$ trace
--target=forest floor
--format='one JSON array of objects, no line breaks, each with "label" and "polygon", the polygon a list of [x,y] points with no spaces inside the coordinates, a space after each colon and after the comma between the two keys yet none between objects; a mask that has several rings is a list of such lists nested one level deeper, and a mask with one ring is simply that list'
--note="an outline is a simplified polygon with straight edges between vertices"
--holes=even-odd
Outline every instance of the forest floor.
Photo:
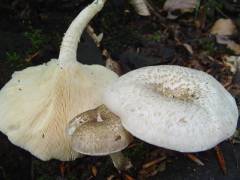
[{"label": "forest floor", "polygon": [[[154,9],[151,16],[145,17],[139,16],[127,2],[121,1],[109,1],[103,11],[90,23],[97,33],[105,33],[99,49],[86,32],[78,48],[78,60],[87,64],[105,64],[105,59],[101,54],[102,49],[107,49],[113,60],[121,65],[123,73],[142,67],[152,65],[172,64],[190,67],[204,71],[212,75],[223,84],[226,89],[233,95],[240,107],[240,68],[238,71],[236,63],[229,61],[229,57],[235,57],[240,55],[240,1],[230,1],[224,0],[220,2],[216,0],[202,1],[200,5],[191,12],[176,11],[173,15],[163,9],[164,0],[152,0]],[[214,180],[236,180],[240,178],[240,144],[228,140],[220,144],[226,163],[227,174],[223,173],[218,163],[214,149],[194,154],[206,164],[202,167],[189,159],[186,154],[165,150],[135,139],[134,144],[122,152],[132,161],[133,166],[130,170],[120,173],[115,169],[109,157],[94,157],[86,156],[71,162],[64,162],[65,172],[63,176],[60,171],[61,161],[54,160],[44,162],[34,157],[28,152],[12,144],[5,135],[0,133],[0,179],[35,179],[39,180],[56,179],[109,179],[123,179],[130,180],[134,179],[199,180],[205,179]],[[29,66],[38,65],[58,57],[60,43],[64,32],[72,20],[89,1],[80,1],[72,0],[67,3],[63,0],[59,1],[31,1],[27,2],[15,0],[11,3],[7,0],[0,4],[0,88],[10,79],[13,72]],[[210,33],[211,29],[216,21],[221,18],[230,19],[235,25],[235,32],[227,36],[230,40],[236,42],[234,48],[228,46],[225,41],[221,43],[216,36]],[[150,161],[151,166],[147,167]],[[240,137],[235,137],[238,141]]]}]

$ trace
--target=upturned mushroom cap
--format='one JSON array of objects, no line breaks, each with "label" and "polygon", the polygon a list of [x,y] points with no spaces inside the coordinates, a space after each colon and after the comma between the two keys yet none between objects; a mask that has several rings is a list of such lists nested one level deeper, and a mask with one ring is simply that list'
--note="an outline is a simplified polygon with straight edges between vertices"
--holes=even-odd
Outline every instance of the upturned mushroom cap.
[{"label": "upturned mushroom cap", "polygon": [[98,106],[102,104],[102,96],[103,92],[108,85],[118,77],[115,73],[102,66],[96,65],[84,65],[76,61],[76,50],[79,39],[83,30],[96,13],[101,10],[105,1],[99,0],[94,2],[83,10],[74,20],[67,31],[63,40],[60,52],[59,59],[54,59],[45,64],[27,68],[21,71],[16,72],[12,75],[12,79],[0,90],[0,130],[7,135],[10,141],[14,144],[23,148],[42,160],[56,159],[63,160],[72,160],[80,155],[72,149],[69,136],[65,134],[65,129],[68,122],[78,114]]},{"label": "upturned mushroom cap", "polygon": [[195,152],[207,150],[233,135],[236,128],[238,116],[238,110],[234,99],[224,88],[220,83],[211,76],[206,73],[200,71],[178,66],[163,65],[157,66],[147,67],[135,70],[126,74],[121,77],[106,90],[104,94],[104,104],[121,119],[123,126],[133,135],[151,144],[177,151],[184,152]]},{"label": "upturned mushroom cap", "polygon": [[69,122],[67,129],[67,133],[71,136],[72,142],[72,148],[77,152],[88,155],[108,155],[122,150],[128,146],[132,140],[132,136],[124,129],[119,118],[108,110],[103,104],[97,108],[92,110],[87,111],[77,116]]}]

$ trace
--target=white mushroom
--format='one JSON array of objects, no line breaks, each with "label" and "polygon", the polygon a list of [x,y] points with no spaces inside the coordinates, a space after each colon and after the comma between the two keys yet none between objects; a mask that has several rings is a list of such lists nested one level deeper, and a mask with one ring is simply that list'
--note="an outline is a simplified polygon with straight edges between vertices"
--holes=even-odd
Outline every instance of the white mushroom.
[{"label": "white mushroom", "polygon": [[102,104],[102,94],[106,86],[119,77],[115,73],[100,65],[84,65],[76,61],[76,53],[78,42],[83,30],[96,13],[100,11],[104,4],[105,0],[96,0],[84,9],[73,21],[67,31],[63,39],[61,47],[60,54],[58,59],[53,59],[46,64],[27,68],[21,71],[16,72],[12,75],[12,79],[0,90],[0,130],[7,135],[10,141],[14,144],[23,148],[42,160],[56,159],[63,160],[68,160],[75,159],[80,154],[72,150],[69,137],[65,133],[65,129],[68,122],[78,114],[85,111],[96,107]]},{"label": "white mushroom", "polygon": [[71,140],[72,148],[77,152],[84,154],[93,156],[97,156],[110,155],[115,166],[118,170],[128,169],[130,164],[131,164],[129,160],[122,155],[121,151],[129,145],[133,139],[131,135],[124,129],[119,118],[108,110],[104,104],[94,109],[85,112],[78,115],[69,122],[67,129],[67,133],[71,136]]},{"label": "white mushroom", "polygon": [[238,117],[238,112],[235,100],[216,79],[206,73],[196,70],[178,66],[163,65],[157,66],[147,67],[135,70],[126,74],[121,77],[106,90],[104,94],[104,104],[121,119],[123,126],[133,135],[151,144],[177,151],[184,152],[195,152],[207,150],[213,147],[222,141],[232,136],[236,128]]}]

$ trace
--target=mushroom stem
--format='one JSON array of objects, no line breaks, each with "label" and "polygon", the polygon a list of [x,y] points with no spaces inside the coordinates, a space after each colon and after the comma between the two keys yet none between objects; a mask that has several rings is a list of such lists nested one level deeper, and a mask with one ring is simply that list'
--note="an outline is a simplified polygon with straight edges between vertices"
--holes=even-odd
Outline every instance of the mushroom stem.
[{"label": "mushroom stem", "polygon": [[131,168],[132,167],[132,163],[131,162],[128,158],[124,156],[122,152],[120,152],[122,151],[110,154],[110,156],[115,167],[119,170],[126,170]]},{"label": "mushroom stem", "polygon": [[77,58],[76,54],[79,40],[83,31],[92,18],[102,9],[106,0],[94,0],[94,2],[93,2],[84,9],[81,12],[72,22],[65,34],[62,41],[59,56],[59,60],[61,67],[70,62],[76,61]]}]

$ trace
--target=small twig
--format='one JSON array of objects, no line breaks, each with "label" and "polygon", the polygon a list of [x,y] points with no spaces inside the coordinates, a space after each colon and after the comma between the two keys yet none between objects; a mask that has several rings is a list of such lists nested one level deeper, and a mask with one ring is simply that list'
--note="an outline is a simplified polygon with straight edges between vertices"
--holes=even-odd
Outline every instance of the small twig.
[{"label": "small twig", "polygon": [[39,55],[40,51],[38,51],[34,53],[30,55],[28,55],[30,56],[26,58],[25,61],[27,62],[31,62],[35,57]]},{"label": "small twig", "polygon": [[87,32],[94,41],[98,48],[99,46],[100,48],[100,43],[103,37],[103,33],[101,33],[98,35],[97,36],[93,28],[89,25],[87,27]]},{"label": "small twig", "polygon": [[144,169],[146,169],[150,167],[163,161],[167,159],[166,158],[168,157],[164,156],[162,157],[161,157],[157,159],[156,159],[144,164],[142,167]]},{"label": "small twig", "polygon": [[222,152],[219,146],[216,146],[215,148],[217,156],[217,157],[220,167],[224,174],[225,176],[227,174],[227,170],[225,160]]},{"label": "small twig", "polygon": [[198,158],[194,155],[189,153],[187,154],[186,154],[189,159],[201,166],[204,166],[204,163]]},{"label": "small twig", "polygon": [[110,54],[105,48],[102,52],[102,55],[106,57],[106,65],[105,65],[106,67],[114,72],[119,75],[119,76],[123,74],[122,68],[121,68],[120,64],[112,59]]}]

